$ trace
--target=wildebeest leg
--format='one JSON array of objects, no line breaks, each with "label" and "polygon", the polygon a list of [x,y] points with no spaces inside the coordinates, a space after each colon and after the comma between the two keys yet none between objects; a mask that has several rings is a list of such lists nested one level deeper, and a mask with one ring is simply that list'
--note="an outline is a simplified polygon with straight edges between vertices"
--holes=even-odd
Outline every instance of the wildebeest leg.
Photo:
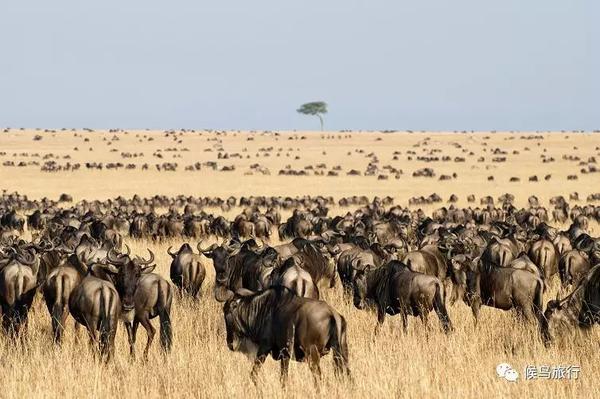
[{"label": "wildebeest leg", "polygon": [[408,315],[405,309],[401,309],[400,312],[401,317],[402,321],[403,329],[403,333],[406,334],[408,333]]},{"label": "wildebeest leg", "polygon": [[94,319],[90,320],[86,320],[86,325],[88,332],[90,340],[89,339],[90,348],[91,348],[95,358],[98,356],[100,347],[98,346],[99,342],[96,327],[98,325],[98,321]]},{"label": "wildebeest leg", "polygon": [[262,365],[265,361],[268,353],[268,351],[261,347],[259,347],[257,353],[251,372],[251,379],[254,385],[257,385],[257,375]]},{"label": "wildebeest leg", "polygon": [[376,325],[373,340],[378,335],[383,324],[385,320],[385,310],[378,306],[377,311],[377,323]]},{"label": "wildebeest leg", "polygon": [[280,381],[283,389],[284,387],[285,389],[287,383],[289,367],[290,359],[288,355],[283,355],[280,359],[281,365],[281,370]]},{"label": "wildebeest leg", "polygon": [[152,325],[149,319],[145,316],[140,320],[140,321],[142,325],[145,329],[147,333],[148,337],[147,344],[144,351],[144,360],[147,361],[148,357],[149,350],[153,340],[156,331],[154,327]]},{"label": "wildebeest leg", "polygon": [[128,341],[130,348],[130,357],[133,359],[131,360],[135,359],[135,336],[134,336],[132,323],[126,321],[125,325],[128,337]]},{"label": "wildebeest leg", "polygon": [[76,321],[74,321],[74,336],[75,344],[79,344],[80,342],[80,338],[79,334],[80,328],[80,324]]},{"label": "wildebeest leg", "polygon": [[312,346],[310,349],[308,361],[309,363],[309,367],[312,373],[313,377],[314,384],[317,389],[317,392],[319,392],[319,387],[322,376],[321,372],[320,363],[320,354],[316,346]]},{"label": "wildebeest leg", "polygon": [[481,300],[478,298],[473,300],[471,307],[474,318],[474,327],[476,328],[477,326],[479,313],[481,306]]}]

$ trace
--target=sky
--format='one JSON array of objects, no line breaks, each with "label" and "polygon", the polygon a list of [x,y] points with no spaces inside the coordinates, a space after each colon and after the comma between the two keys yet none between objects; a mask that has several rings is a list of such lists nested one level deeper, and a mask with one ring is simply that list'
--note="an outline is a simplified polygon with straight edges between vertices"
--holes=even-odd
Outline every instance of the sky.
[{"label": "sky", "polygon": [[322,100],[330,105],[324,128],[363,130],[391,129],[434,130],[523,130],[600,129],[600,3],[596,0],[285,0],[106,0],[91,2],[76,0],[0,1],[0,126],[58,128],[63,127],[181,129],[319,129],[319,119],[298,114],[295,110],[304,102]]}]

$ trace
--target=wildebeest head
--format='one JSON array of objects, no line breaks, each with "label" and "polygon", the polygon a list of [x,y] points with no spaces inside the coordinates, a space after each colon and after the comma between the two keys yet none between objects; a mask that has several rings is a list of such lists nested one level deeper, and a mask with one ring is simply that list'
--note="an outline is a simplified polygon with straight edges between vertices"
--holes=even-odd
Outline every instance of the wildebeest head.
[{"label": "wildebeest head", "polygon": [[477,276],[478,278],[477,266],[479,258],[472,259],[468,256],[463,254],[457,254],[450,259],[451,267],[451,273],[449,273],[453,285],[452,294],[450,300],[452,305],[457,299],[463,299],[466,303],[470,304],[473,296],[477,294]]},{"label": "wildebeest head", "polygon": [[121,299],[123,312],[130,312],[134,310],[134,295],[137,285],[142,274],[150,273],[154,270],[155,266],[150,264],[154,261],[154,255],[152,251],[148,249],[150,256],[148,260],[142,258],[138,256],[132,259],[127,255],[116,255],[113,249],[110,251],[107,258],[108,266],[106,270],[111,276],[116,289]]},{"label": "wildebeest head", "polygon": [[557,299],[548,301],[544,315],[541,321],[541,331],[542,339],[545,345],[549,345],[553,338],[563,329],[572,324],[571,315],[563,305],[557,294]]},{"label": "wildebeest head", "polygon": [[248,345],[250,342],[248,338],[249,333],[248,328],[252,320],[244,320],[248,319],[248,315],[241,315],[241,304],[245,297],[253,296],[254,292],[244,289],[240,289],[235,293],[234,297],[226,301],[223,308],[226,330],[226,339],[228,348],[232,351],[241,351],[246,353],[252,351],[252,345]]},{"label": "wildebeest head", "polygon": [[209,258],[212,259],[216,274],[217,281],[222,280],[227,277],[227,260],[235,251],[236,247],[231,246],[224,243],[219,246],[216,242],[204,250],[201,246],[201,242],[199,242],[197,246],[200,253]]}]

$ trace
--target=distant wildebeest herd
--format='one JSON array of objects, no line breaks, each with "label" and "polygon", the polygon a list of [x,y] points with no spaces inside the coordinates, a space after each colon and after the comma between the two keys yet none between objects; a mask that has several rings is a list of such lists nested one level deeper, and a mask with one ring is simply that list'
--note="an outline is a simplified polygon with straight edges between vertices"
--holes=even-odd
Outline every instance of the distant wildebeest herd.
[{"label": "distant wildebeest herd", "polygon": [[[521,321],[537,325],[541,342],[548,345],[566,329],[588,329],[600,320],[600,240],[589,235],[589,220],[600,221],[600,207],[590,204],[571,206],[563,196],[550,199],[550,212],[532,195],[526,208],[515,208],[513,195],[506,194],[497,199],[482,197],[481,207],[441,207],[428,216],[424,212],[393,204],[393,198],[348,197],[335,202],[332,197],[256,197],[228,198],[156,197],[72,202],[71,196],[62,195],[60,201],[28,199],[23,195],[3,193],[0,203],[0,300],[4,333],[17,341],[27,334],[27,315],[38,291],[48,307],[54,342],[60,345],[69,315],[88,330],[91,343],[101,358],[108,360],[114,355],[116,331],[120,322],[125,324],[132,358],[139,324],[147,330],[146,359],[156,332],[151,320],[158,317],[161,349],[167,354],[173,346],[173,327],[170,316],[175,297],[185,296],[202,301],[214,300],[201,295],[208,266],[215,269],[213,298],[223,304],[227,347],[254,355],[253,380],[268,355],[281,362],[282,384],[286,379],[290,360],[307,361],[316,380],[320,377],[320,358],[332,351],[337,376],[350,379],[347,320],[322,299],[322,292],[340,284],[357,309],[373,308],[377,316],[375,340],[386,315],[400,315],[404,332],[411,316],[419,317],[428,330],[428,314],[434,310],[444,333],[451,334],[454,328],[446,307],[460,301],[471,307],[476,325],[482,305],[515,311]],[[172,259],[169,279],[155,273],[155,254],[149,249],[147,258],[132,253],[126,242],[133,239],[162,240],[169,238],[196,241],[165,250]],[[559,278],[560,292],[569,293],[543,304],[543,295]],[[228,210],[241,206],[241,212],[232,219],[206,212],[217,207]],[[346,209],[343,215],[328,215],[333,205]],[[562,232],[550,225],[551,220],[570,226]],[[269,245],[275,233],[283,244]],[[33,239],[24,240],[26,226]],[[281,211],[291,214],[282,220]]]}]

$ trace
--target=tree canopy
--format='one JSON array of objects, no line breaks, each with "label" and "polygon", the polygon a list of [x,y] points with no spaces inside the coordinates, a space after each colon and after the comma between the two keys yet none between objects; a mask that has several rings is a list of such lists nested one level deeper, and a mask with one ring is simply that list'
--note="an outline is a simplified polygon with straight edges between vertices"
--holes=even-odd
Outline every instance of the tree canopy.
[{"label": "tree canopy", "polygon": [[321,130],[323,130],[323,115],[327,113],[327,103],[320,101],[312,102],[302,104],[297,110],[297,112],[305,115],[316,116],[319,118],[321,126]]}]

